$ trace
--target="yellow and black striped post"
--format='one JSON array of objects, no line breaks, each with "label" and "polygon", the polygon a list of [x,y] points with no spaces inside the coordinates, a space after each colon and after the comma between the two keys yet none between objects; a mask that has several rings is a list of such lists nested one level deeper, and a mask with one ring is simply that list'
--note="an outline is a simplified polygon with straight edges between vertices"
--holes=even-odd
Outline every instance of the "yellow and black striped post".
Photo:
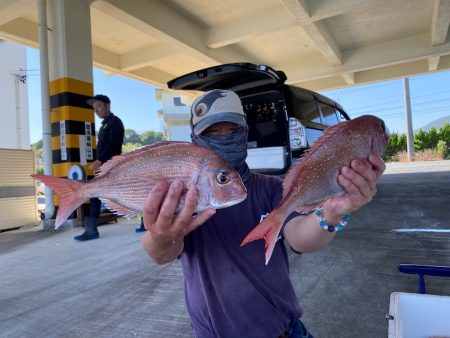
[{"label": "yellow and black striped post", "polygon": [[[52,167],[54,176],[67,178],[70,167],[77,164],[83,166],[89,178],[93,178],[93,172],[88,170],[88,166],[95,158],[96,147],[95,124],[95,119],[92,107],[88,105],[86,101],[93,96],[93,84],[72,78],[67,77],[54,80],[50,82],[50,98],[51,114],[50,118],[51,124],[53,162]],[[54,201],[55,207],[59,206],[60,200],[58,195],[54,195]]]}]

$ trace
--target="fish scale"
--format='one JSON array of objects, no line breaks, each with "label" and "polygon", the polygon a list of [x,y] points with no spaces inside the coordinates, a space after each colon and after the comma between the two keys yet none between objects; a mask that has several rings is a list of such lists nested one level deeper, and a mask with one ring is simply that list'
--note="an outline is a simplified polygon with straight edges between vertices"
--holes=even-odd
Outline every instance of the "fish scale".
[{"label": "fish scale", "polygon": [[95,197],[102,199],[110,210],[122,215],[131,216],[143,211],[144,203],[150,191],[158,181],[163,180],[170,183],[177,179],[182,180],[184,187],[180,201],[176,208],[177,212],[182,208],[187,190],[191,188],[196,189],[198,193],[198,204],[195,211],[199,212],[208,208],[219,209],[239,203],[245,199],[247,195],[245,187],[238,173],[218,155],[213,151],[200,146],[185,142],[176,142],[165,141],[143,147],[131,152],[114,157],[99,168],[94,179],[89,181],[77,181],[45,175],[31,175],[36,179],[40,180],[53,189],[61,196],[61,203],[56,218],[55,227],[58,228],[85,200]]},{"label": "fish scale", "polygon": [[371,153],[382,154],[388,145],[389,139],[389,132],[383,121],[377,117],[369,115],[364,115],[353,120],[341,122],[325,130],[324,134],[319,138],[300,160],[290,168],[283,182],[283,197],[278,206],[242,240],[241,246],[259,239],[265,239],[265,263],[268,264],[284,221],[293,211],[304,211],[320,205],[328,199],[343,194],[344,190],[339,184],[337,180],[342,167],[350,165],[351,161],[355,159],[366,160]]}]

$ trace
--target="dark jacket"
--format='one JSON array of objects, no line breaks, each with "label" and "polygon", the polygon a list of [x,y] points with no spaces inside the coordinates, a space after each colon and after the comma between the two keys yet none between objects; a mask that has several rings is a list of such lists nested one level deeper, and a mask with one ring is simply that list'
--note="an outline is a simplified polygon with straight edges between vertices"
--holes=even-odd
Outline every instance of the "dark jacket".
[{"label": "dark jacket", "polygon": [[124,127],[122,121],[116,116],[112,112],[102,121],[102,125],[99,131],[97,141],[97,159],[104,163],[116,155],[120,155],[122,152],[122,147],[124,136]]}]

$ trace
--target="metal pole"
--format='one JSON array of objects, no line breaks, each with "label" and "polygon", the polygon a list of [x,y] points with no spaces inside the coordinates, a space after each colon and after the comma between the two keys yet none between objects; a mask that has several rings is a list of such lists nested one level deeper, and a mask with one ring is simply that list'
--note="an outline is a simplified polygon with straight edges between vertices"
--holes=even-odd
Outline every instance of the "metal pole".
[{"label": "metal pole", "polygon": [[[44,174],[48,175],[52,175],[52,165],[53,161],[52,157],[51,134],[50,109],[49,80],[48,46],[47,25],[47,13],[46,0],[37,0],[39,25],[39,40],[40,62],[41,97],[42,103],[42,119],[43,139],[44,161]],[[44,219],[49,219],[53,217],[55,212],[53,197],[53,192],[47,185],[45,188],[45,200],[46,208],[44,214],[40,217]]]},{"label": "metal pole", "polygon": [[20,90],[19,85],[20,87],[20,83],[19,79],[20,77],[19,73],[14,75],[15,79],[15,84],[16,114],[16,131],[17,147],[18,149],[22,149],[21,138],[22,140],[21,120],[20,116],[21,112],[20,105]]},{"label": "metal pole", "polygon": [[406,134],[407,140],[407,149],[408,161],[414,161],[415,154],[414,145],[414,140],[412,123],[411,106],[410,96],[409,83],[409,79],[405,77],[404,82],[404,88],[405,108],[406,126],[407,130]]}]

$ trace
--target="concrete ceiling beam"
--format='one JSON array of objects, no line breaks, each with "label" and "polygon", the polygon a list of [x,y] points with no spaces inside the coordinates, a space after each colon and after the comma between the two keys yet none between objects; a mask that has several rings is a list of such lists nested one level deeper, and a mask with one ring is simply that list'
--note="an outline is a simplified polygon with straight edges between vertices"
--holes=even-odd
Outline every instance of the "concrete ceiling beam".
[{"label": "concrete ceiling beam", "polygon": [[278,6],[268,10],[266,9],[253,12],[251,16],[230,21],[224,24],[212,27],[205,30],[204,37],[206,45],[211,48],[217,48],[241,42],[259,36],[284,30],[299,25],[288,11],[282,7]]},{"label": "concrete ceiling beam", "polygon": [[175,11],[161,1],[156,0],[152,1],[138,0],[131,1],[113,0],[94,2],[92,6],[153,37],[166,44],[195,57],[202,62],[211,66],[223,63],[242,61],[251,61],[247,57],[231,47],[224,47],[219,49],[213,50],[209,48],[203,42],[203,30],[185,17]]},{"label": "concrete ceiling beam", "polygon": [[4,24],[18,18],[27,13],[35,9],[36,7],[36,0],[0,0],[0,25]]},{"label": "concrete ceiling beam", "polygon": [[38,36],[38,28],[37,24],[28,20],[22,18],[18,18],[0,26],[0,37],[9,40],[15,41],[22,44],[34,47],[39,47]]},{"label": "concrete ceiling beam", "polygon": [[114,72],[117,72],[120,68],[121,63],[120,60],[120,55],[107,50],[97,46],[93,46],[92,50],[93,60],[94,65],[99,66],[100,68]]},{"label": "concrete ceiling beam", "polygon": [[339,75],[342,77],[346,84],[351,85],[355,84],[355,74],[350,72],[346,72],[348,73],[343,73]]},{"label": "concrete ceiling beam", "polygon": [[428,70],[431,71],[436,71],[438,68],[440,57],[441,56],[429,56],[428,59]]},{"label": "concrete ceiling beam", "polygon": [[[110,72],[113,74],[120,74],[127,76],[149,83],[159,86],[165,87],[168,80],[172,79],[173,75],[162,72],[155,69],[151,71],[147,68],[141,71],[132,71],[128,72],[121,70],[121,64],[122,60],[120,55],[99,47],[97,46],[93,46],[93,64],[94,66]],[[39,48],[38,33],[37,23],[26,20],[22,18],[18,18],[0,26],[0,37],[1,37],[7,40],[15,41],[31,47]],[[155,78],[150,77],[155,75]]]},{"label": "concrete ceiling beam", "polygon": [[431,27],[431,41],[432,45],[437,45],[445,43],[450,22],[450,0],[434,0]]},{"label": "concrete ceiling beam", "polygon": [[[425,59],[414,61],[403,64],[377,68],[355,73],[355,83],[354,85],[385,81],[407,77],[413,75],[422,74],[427,72],[427,63]],[[349,86],[344,82],[341,76],[334,76],[315,80],[299,82],[294,85],[316,91],[322,91],[331,88],[341,88]]]},{"label": "concrete ceiling beam", "polygon": [[[374,0],[342,0],[338,1],[332,0],[312,0],[308,1],[310,18],[313,22],[322,20],[340,15],[359,9],[369,8],[374,5]],[[379,5],[380,1],[376,1],[377,5]]]},{"label": "concrete ceiling beam", "polygon": [[301,69],[295,59],[282,65],[275,65],[274,68],[282,68],[287,75],[289,83],[296,83],[324,78],[350,72],[352,73],[382,67],[390,66],[420,59],[426,59],[430,56],[446,55],[450,54],[450,42],[436,46],[430,46],[428,33],[395,40],[381,43],[350,50],[343,51],[343,58],[345,61],[343,65],[333,67],[316,57],[305,60]]},{"label": "concrete ceiling beam", "polygon": [[121,70],[126,71],[131,71],[149,66],[155,63],[163,60],[180,53],[180,51],[165,44],[161,43],[157,43],[122,55],[120,57],[120,64]]},{"label": "concrete ceiling beam", "polygon": [[342,65],[342,57],[340,49],[335,40],[327,25],[324,21],[313,22],[310,17],[309,12],[310,12],[309,3],[305,0],[282,0],[284,5],[299,23],[310,38],[314,43],[330,65]]},{"label": "concrete ceiling beam", "polygon": [[150,66],[126,73],[129,74],[136,79],[151,83],[154,85],[164,88],[168,87],[167,86],[167,82],[173,79],[174,75],[159,70]]}]

